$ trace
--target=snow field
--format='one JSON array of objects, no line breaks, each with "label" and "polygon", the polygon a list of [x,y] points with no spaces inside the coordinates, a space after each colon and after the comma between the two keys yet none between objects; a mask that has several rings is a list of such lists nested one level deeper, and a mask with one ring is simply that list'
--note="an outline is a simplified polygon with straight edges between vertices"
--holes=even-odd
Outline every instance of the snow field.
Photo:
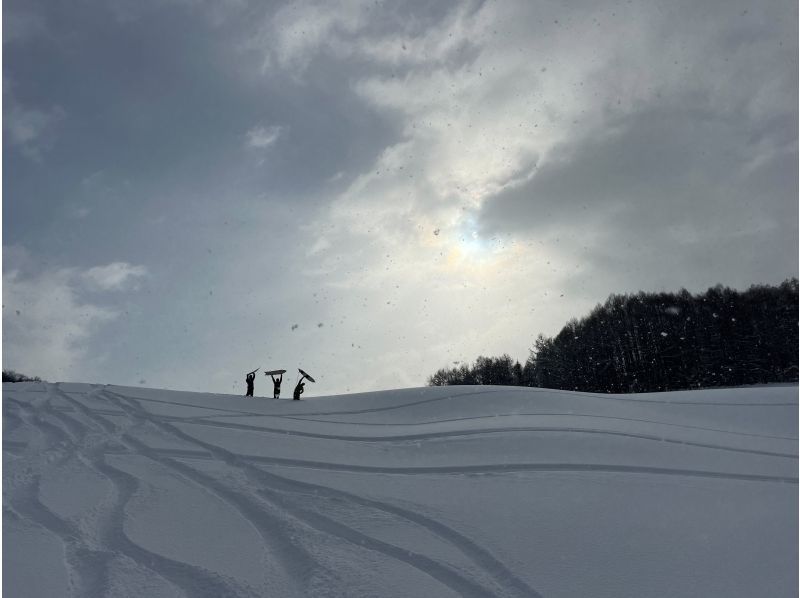
[{"label": "snow field", "polygon": [[452,596],[795,596],[797,588],[797,385],[633,395],[606,395],[505,387],[438,387],[367,393],[291,401],[83,384],[17,383],[3,386],[3,590],[10,596],[385,596],[389,597]]}]

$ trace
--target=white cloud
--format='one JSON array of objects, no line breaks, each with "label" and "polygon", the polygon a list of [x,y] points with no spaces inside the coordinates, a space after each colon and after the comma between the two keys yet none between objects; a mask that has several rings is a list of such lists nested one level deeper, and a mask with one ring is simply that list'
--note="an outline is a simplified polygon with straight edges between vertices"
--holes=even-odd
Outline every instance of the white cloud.
[{"label": "white cloud", "polygon": [[247,146],[252,148],[261,149],[271,146],[276,142],[283,132],[283,127],[274,125],[270,126],[258,125],[246,132],[247,142]]},{"label": "white cloud", "polygon": [[90,370],[89,363],[102,359],[105,352],[92,349],[91,340],[104,326],[120,317],[121,310],[85,296],[87,291],[117,291],[135,288],[139,279],[147,275],[145,266],[134,266],[121,261],[83,270],[72,268],[52,269],[30,273],[37,263],[23,247],[4,247],[3,295],[3,363],[5,367],[40,376],[50,380],[82,380],[97,374]]},{"label": "white cloud", "polygon": [[617,51],[607,38],[618,38],[641,17],[633,13],[628,20],[597,29],[591,8],[567,9],[566,21],[575,20],[569,27],[543,27],[544,35],[531,35],[531,22],[565,19],[563,7],[533,7],[526,3],[493,4],[461,3],[439,19],[409,19],[409,24],[387,30],[378,7],[358,2],[345,2],[323,13],[317,3],[294,4],[278,12],[270,25],[274,35],[267,50],[275,65],[299,73],[319,54],[346,61],[355,59],[368,65],[353,78],[353,92],[372,109],[400,121],[403,138],[384,150],[370,167],[333,201],[332,214],[351,232],[369,230],[371,235],[387,244],[414,247],[429,241],[429,231],[438,227],[442,232],[438,242],[461,237],[470,212],[505,187],[531,178],[552,148],[599,118],[609,98],[597,98],[589,77]]},{"label": "white cloud", "polygon": [[115,310],[85,302],[79,298],[75,284],[75,271],[71,269],[43,272],[36,276],[24,278],[17,271],[3,272],[3,366],[37,375],[49,380],[80,379],[82,362],[87,353],[86,341],[100,326],[115,319],[117,315]]},{"label": "white cloud", "polygon": [[[438,20],[408,18],[408,26],[390,21],[391,10],[358,2],[343,2],[325,15],[317,2],[300,2],[279,11],[271,23],[274,35],[266,52],[279,58],[273,64],[299,73],[318,56],[367,65],[351,74],[354,92],[370,108],[398,121],[403,137],[384,149],[353,183],[335,198],[325,220],[336,219],[349,234],[368,234],[391,249],[408,248],[412,261],[415,248],[431,243],[429,232],[434,227],[442,232],[435,241],[456,247],[475,212],[503,192],[533,180],[558,148],[576,146],[653,105],[694,102],[731,115],[780,114],[791,104],[793,79],[781,69],[766,70],[758,65],[778,62],[782,51],[775,42],[776,31],[767,19],[743,18],[741,10],[720,5],[718,19],[693,19],[687,7],[665,11],[649,2],[619,6],[592,2],[577,6],[531,4],[527,2],[461,3]],[[762,82],[757,86],[742,84],[750,79]]]},{"label": "white cloud", "polygon": [[371,0],[340,0],[336,2],[323,2],[315,1],[292,3],[280,9],[270,20],[262,30],[256,43],[265,49],[264,66],[273,65],[302,72],[319,49],[326,47],[334,51],[340,33],[351,35],[359,30],[366,22],[368,7],[373,4]]},{"label": "white cloud", "polygon": [[127,290],[136,288],[140,279],[148,275],[147,269],[143,266],[136,266],[123,262],[114,262],[103,266],[92,267],[81,274],[82,278],[91,288],[104,291],[116,291]]},{"label": "white cloud", "polygon": [[[570,317],[583,313],[608,294],[642,287],[714,284],[719,267],[656,268],[642,251],[626,249],[626,268],[598,265],[615,235],[626,241],[632,229],[649,239],[654,260],[677,254],[648,227],[686,233],[685,220],[694,218],[708,231],[711,246],[722,237],[706,226],[708,214],[721,204],[711,201],[737,183],[735,169],[700,175],[685,165],[688,150],[639,173],[631,164],[642,166],[644,154],[659,156],[668,144],[681,150],[682,130],[696,128],[700,141],[715,121],[737,133],[712,139],[695,152],[732,156],[731,142],[750,138],[764,140],[756,155],[781,155],[796,149],[796,136],[776,146],[775,137],[756,134],[770,129],[769,116],[796,110],[795,76],[785,67],[786,53],[777,42],[796,35],[788,25],[778,25],[774,4],[762,17],[742,17],[742,7],[721,3],[716,8],[681,3],[667,7],[648,1],[618,5],[609,2],[541,3],[513,2],[464,2],[440,16],[411,14],[401,23],[387,4],[339,3],[324,15],[318,2],[300,2],[278,11],[262,39],[267,65],[302,80],[315,60],[340,73],[364,108],[394,123],[401,134],[375,156],[342,192],[337,192],[308,230],[325,230],[325,241],[311,247],[315,267],[302,273],[338,299],[329,299],[327,321],[345,320],[335,339],[351,336],[366,348],[354,363],[366,371],[384,367],[371,357],[394,347],[410,347],[415,356],[397,359],[433,372],[432,362],[452,348],[461,359],[507,351],[524,360],[529,341],[519,330],[552,334]],[[492,228],[498,238],[482,238],[492,206],[507,205],[507,196],[541,190],[554,171],[563,172],[572,195],[549,199],[534,193],[503,212],[505,226]],[[704,183],[691,189],[696,205],[687,203],[675,210],[677,192],[658,203],[651,199],[653,184],[676,191],[681,179]],[[616,160],[624,177],[616,184],[609,167],[590,172],[588,162],[574,160],[587,145],[608,161]],[[646,114],[670,114],[683,129],[650,136]],[[568,229],[551,214],[557,207],[586,227]],[[699,256],[696,245],[684,241],[681,264]],[[344,304],[358,310],[363,327],[344,319]],[[619,209],[621,200],[640,208],[633,219]],[[651,145],[612,144],[613,139],[640,139]],[[737,206],[734,215],[740,221],[750,213]]]}]

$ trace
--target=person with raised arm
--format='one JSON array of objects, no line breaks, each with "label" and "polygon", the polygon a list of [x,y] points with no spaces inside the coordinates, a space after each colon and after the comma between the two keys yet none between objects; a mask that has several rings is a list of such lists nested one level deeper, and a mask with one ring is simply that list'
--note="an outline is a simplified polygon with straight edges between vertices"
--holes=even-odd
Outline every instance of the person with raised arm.
[{"label": "person with raised arm", "polygon": [[300,400],[300,395],[304,392],[304,388],[305,384],[303,381],[303,378],[301,378],[294,390],[294,395],[293,400]]},{"label": "person with raised arm", "polygon": [[274,375],[271,375],[274,387],[274,399],[279,399],[281,385],[282,379],[282,375],[281,373],[277,379]]},{"label": "person with raised arm", "polygon": [[261,368],[257,368],[257,369],[247,374],[246,377],[247,390],[245,396],[254,397],[254,385],[255,373]]}]

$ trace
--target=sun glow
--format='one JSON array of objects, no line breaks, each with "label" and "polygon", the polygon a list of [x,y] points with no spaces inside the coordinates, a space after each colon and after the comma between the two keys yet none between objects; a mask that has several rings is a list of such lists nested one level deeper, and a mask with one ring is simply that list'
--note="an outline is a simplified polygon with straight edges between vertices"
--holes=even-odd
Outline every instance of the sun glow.
[{"label": "sun glow", "polygon": [[502,258],[503,250],[495,240],[486,239],[480,235],[474,227],[468,225],[459,230],[453,231],[446,242],[447,251],[446,256],[447,266],[452,269],[471,271],[478,270],[483,272],[494,269]]},{"label": "sun glow", "polygon": [[476,259],[485,258],[495,252],[492,242],[488,241],[483,238],[474,230],[462,234],[458,242],[459,247],[466,257]]}]

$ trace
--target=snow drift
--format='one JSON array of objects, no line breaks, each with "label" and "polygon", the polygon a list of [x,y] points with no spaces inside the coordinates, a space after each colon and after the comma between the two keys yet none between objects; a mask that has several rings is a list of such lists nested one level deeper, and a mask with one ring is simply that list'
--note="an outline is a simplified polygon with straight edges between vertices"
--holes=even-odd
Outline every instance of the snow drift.
[{"label": "snow drift", "polygon": [[8,596],[282,596],[371,596],[400,597],[495,596],[592,597],[699,596],[795,596],[797,588],[797,415],[797,386],[777,386],[635,395],[604,395],[508,387],[437,387],[315,398],[302,402],[83,384],[22,383],[3,386],[3,589]]}]

